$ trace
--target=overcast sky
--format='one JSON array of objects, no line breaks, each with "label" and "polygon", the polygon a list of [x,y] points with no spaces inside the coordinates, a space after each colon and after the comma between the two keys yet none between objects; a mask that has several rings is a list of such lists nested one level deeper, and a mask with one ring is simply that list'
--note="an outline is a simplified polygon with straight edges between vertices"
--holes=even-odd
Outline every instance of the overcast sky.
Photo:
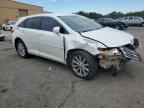
[{"label": "overcast sky", "polygon": [[84,11],[88,12],[93,11],[103,14],[107,14],[113,11],[120,11],[125,13],[128,12],[140,11],[144,10],[144,0],[17,0],[15,1],[20,1],[26,3],[28,3],[44,7],[44,10],[52,12],[67,13],[71,13],[79,11]]}]

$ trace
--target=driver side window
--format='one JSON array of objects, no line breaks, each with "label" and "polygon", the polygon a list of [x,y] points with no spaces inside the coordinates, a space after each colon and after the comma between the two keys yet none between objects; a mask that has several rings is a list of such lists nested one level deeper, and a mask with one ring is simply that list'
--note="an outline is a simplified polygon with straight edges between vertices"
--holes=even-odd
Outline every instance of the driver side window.
[{"label": "driver side window", "polygon": [[56,27],[62,27],[61,24],[54,19],[49,17],[43,17],[42,19],[41,26],[41,30],[53,32],[53,28]]}]

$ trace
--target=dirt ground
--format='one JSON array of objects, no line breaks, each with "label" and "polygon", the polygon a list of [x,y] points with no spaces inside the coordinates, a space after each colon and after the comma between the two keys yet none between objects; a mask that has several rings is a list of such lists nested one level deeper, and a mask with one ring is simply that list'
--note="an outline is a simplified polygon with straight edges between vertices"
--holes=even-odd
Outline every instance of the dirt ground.
[{"label": "dirt ground", "polygon": [[[113,71],[104,71],[100,72],[94,80],[90,81],[81,80],[73,75],[70,69],[64,65],[60,64],[56,62],[38,57],[32,56],[31,58],[25,59],[20,58],[13,47],[11,41],[11,36],[10,32],[6,32],[6,41],[0,43],[0,108],[144,108],[144,63],[140,63],[135,61],[132,61],[126,65],[126,67],[120,71],[116,77],[112,76]],[[127,30],[123,30],[132,34],[140,40],[141,46],[140,52],[144,59],[144,28],[136,27],[131,27]]]}]

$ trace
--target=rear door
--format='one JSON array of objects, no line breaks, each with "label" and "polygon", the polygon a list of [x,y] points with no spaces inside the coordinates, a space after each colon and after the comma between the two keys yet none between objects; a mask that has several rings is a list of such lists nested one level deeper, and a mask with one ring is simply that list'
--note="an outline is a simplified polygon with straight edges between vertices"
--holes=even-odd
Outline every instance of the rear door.
[{"label": "rear door", "polygon": [[35,54],[39,54],[38,39],[40,34],[39,30],[40,28],[41,18],[43,17],[31,17],[33,18],[26,19],[24,22],[20,24],[18,30],[22,36],[23,40],[23,42],[24,40],[27,47],[29,52]]},{"label": "rear door", "polygon": [[130,16],[128,20],[129,20],[129,24],[132,25],[136,24],[135,23],[134,18],[133,16]]}]

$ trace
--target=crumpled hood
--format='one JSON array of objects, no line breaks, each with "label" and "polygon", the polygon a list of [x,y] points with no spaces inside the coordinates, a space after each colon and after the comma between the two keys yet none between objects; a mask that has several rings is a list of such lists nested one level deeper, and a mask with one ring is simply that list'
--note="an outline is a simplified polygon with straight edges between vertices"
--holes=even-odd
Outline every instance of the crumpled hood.
[{"label": "crumpled hood", "polygon": [[132,43],[133,39],[133,36],[132,35],[119,30],[114,29],[107,27],[105,28],[104,28],[93,31],[82,33],[83,36],[99,41],[106,45],[108,47],[117,47]]}]

